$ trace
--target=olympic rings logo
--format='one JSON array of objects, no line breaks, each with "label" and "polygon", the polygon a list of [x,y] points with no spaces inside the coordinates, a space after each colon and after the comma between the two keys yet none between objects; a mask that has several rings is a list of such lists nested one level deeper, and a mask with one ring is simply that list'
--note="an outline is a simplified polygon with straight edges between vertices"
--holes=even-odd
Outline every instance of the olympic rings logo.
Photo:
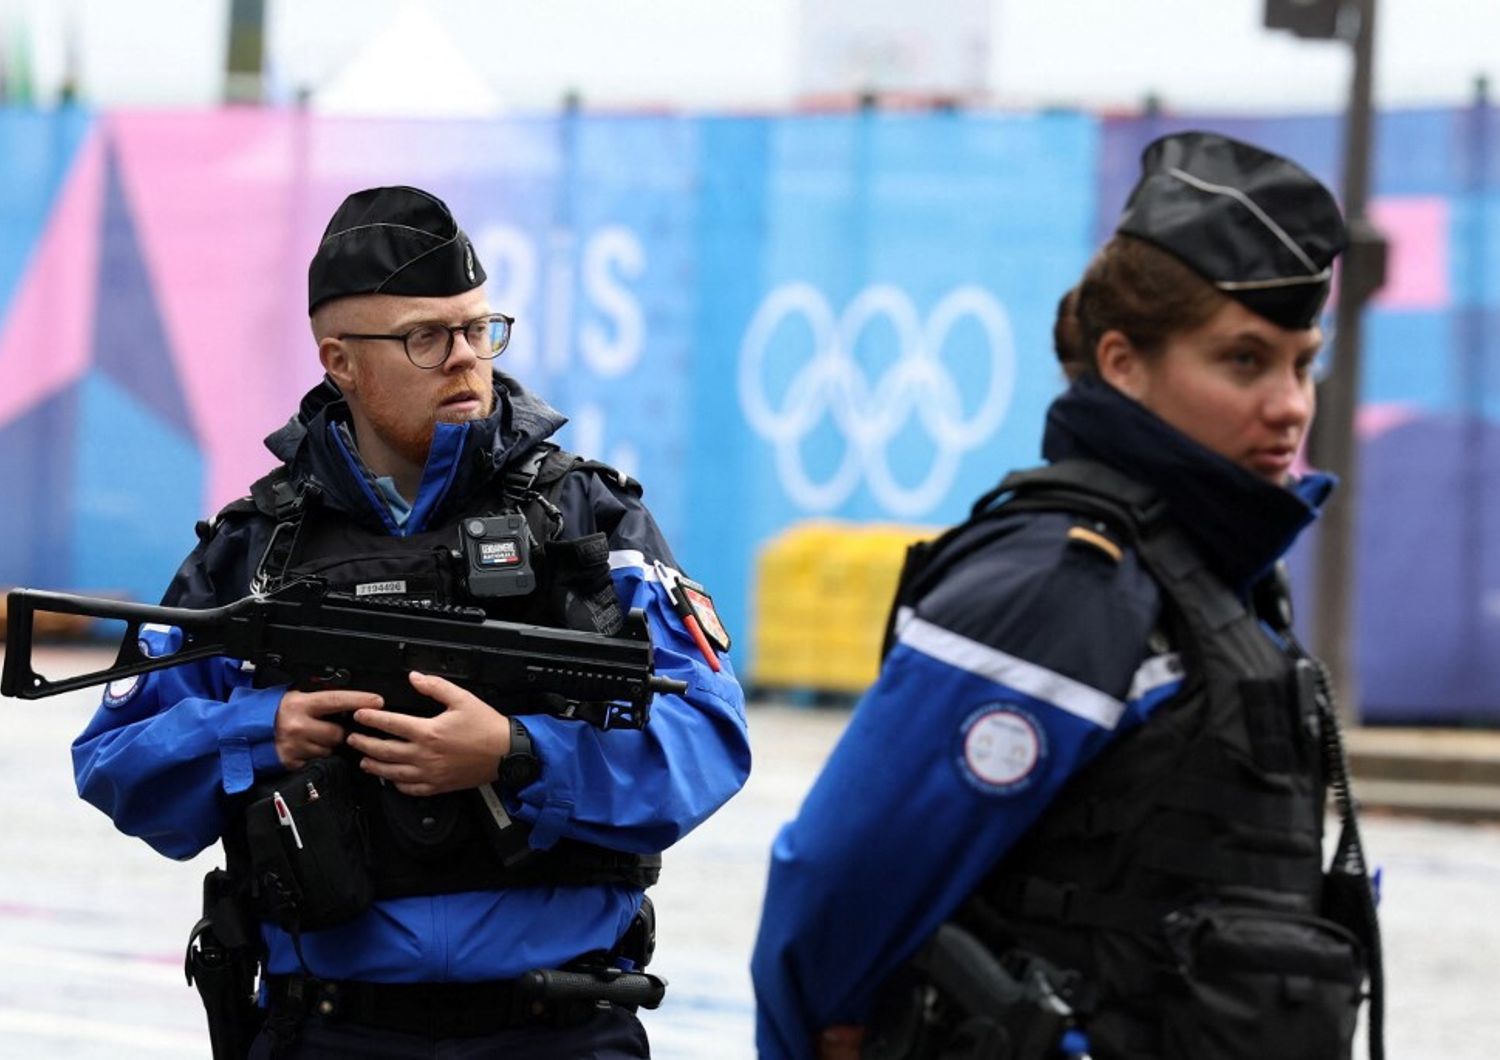
[{"label": "olympic rings logo", "polygon": [[[981,445],[1001,424],[1013,397],[1016,366],[1014,339],[1008,313],[989,292],[975,285],[959,286],[943,296],[923,321],[905,291],[890,285],[873,285],[860,292],[837,319],[821,291],[803,282],[774,288],[759,306],[742,339],[737,379],[741,407],[751,427],[774,447],[779,478],[791,499],[807,510],[828,511],[848,500],[863,479],[884,509],[902,518],[922,515],[937,505],[952,487],[965,453]],[[984,331],[989,357],[988,385],[976,410],[965,416],[961,388],[939,356],[954,328],[968,317]],[[888,446],[914,413],[935,445],[936,454],[924,478],[914,486],[902,486],[891,472]],[[792,338],[778,333],[796,317],[811,331],[811,354],[789,379],[779,408],[774,408],[765,391],[765,368],[770,352]],[[827,414],[847,442],[839,467],[823,481],[814,481],[802,464],[801,443]],[[888,322],[896,334],[900,355],[876,380],[870,380],[853,353],[863,332],[879,318]]]}]

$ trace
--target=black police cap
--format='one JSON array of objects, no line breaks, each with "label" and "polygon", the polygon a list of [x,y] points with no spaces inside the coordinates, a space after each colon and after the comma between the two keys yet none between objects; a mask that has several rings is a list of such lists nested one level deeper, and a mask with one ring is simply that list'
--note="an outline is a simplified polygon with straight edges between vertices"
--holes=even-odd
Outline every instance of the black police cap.
[{"label": "black police cap", "polygon": [[309,314],[325,301],[344,296],[373,293],[441,297],[463,293],[482,284],[487,277],[469,241],[442,200],[416,188],[397,186],[366,189],[349,195],[334,214],[309,267]]},{"label": "black police cap", "polygon": [[1330,291],[1332,261],[1347,245],[1347,232],[1336,201],[1327,188],[1295,163],[1245,143],[1208,132],[1186,132],[1163,137],[1146,146],[1142,156],[1143,172],[1126,205],[1116,233],[1141,238],[1171,253],[1230,297],[1279,326],[1298,330],[1315,324]]}]

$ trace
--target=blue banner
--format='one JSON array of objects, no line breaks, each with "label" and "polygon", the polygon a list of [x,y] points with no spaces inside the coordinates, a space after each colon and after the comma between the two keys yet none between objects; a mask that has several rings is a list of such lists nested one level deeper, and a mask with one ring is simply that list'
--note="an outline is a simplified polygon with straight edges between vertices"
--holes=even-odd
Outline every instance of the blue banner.
[{"label": "blue banner", "polygon": [[[637,476],[683,566],[710,589],[732,630],[741,672],[754,672],[752,604],[759,555],[787,528],[813,518],[936,526],[955,520],[1008,469],[1036,463],[1045,407],[1063,383],[1050,346],[1055,307],[1112,226],[1150,138],[1183,126],[1212,127],[1288,153],[1337,189],[1340,125],[1332,116],[1102,120],[1082,114],[863,113],[769,117],[547,117],[455,122],[346,120],[251,108],[213,112],[0,112],[0,495],[0,582],[155,597],[192,541],[191,522],[237,496],[270,462],[260,444],[320,373],[302,302],[305,264],[333,207],[352,189],[413,182],[447,198],[478,247],[493,304],[519,318],[504,367],[572,418],[561,441]],[[1500,719],[1500,561],[1484,546],[1500,533],[1500,158],[1489,108],[1388,113],[1379,120],[1371,216],[1391,242],[1389,277],[1367,317],[1362,399],[1356,642],[1367,718]]]},{"label": "blue banner", "polygon": [[[714,373],[698,393],[707,410],[696,438],[717,456],[694,464],[696,511],[713,528],[719,555],[695,552],[692,559],[711,566],[732,625],[748,632],[746,596],[758,547],[788,524],[814,516],[929,524],[955,520],[1011,466],[1037,463],[1043,413],[1061,383],[1050,340],[1057,296],[1074,282],[1090,252],[1096,124],[1079,116],[865,115],[785,118],[767,123],[711,123],[716,150],[704,178],[698,353]],[[727,469],[719,452],[734,454]]]}]

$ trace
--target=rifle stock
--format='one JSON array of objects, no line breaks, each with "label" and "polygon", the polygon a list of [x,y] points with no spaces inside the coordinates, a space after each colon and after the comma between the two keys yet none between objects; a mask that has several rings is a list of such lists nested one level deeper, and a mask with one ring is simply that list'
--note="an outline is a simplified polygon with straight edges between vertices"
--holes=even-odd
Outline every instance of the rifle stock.
[{"label": "rifle stock", "polygon": [[[685,691],[685,683],[654,674],[653,648],[641,612],[632,612],[621,637],[492,620],[480,609],[363,600],[328,592],[316,583],[303,582],[269,595],[249,597],[212,609],[177,608],[26,589],[8,593],[9,625],[0,694],[33,700],[217,655],[253,662],[261,684],[288,683],[300,688],[357,688],[399,694],[411,669],[444,677],[488,700],[519,696],[546,697],[548,712],[605,727],[644,727],[654,693]],[[126,629],[116,660],[111,667],[53,681],[36,672],[32,662],[34,618],[39,611],[125,621]],[[139,647],[141,628],[148,624],[176,626],[184,639],[179,651],[160,657],[149,656]],[[395,707],[421,710],[413,692],[412,701]]]}]

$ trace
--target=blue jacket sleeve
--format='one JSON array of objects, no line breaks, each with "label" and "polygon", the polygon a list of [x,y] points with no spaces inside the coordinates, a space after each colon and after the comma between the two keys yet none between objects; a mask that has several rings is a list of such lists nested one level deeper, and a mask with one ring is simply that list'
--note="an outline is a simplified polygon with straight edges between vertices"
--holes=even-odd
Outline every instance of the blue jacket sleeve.
[{"label": "blue jacket sleeve", "polygon": [[762,1058],[812,1057],[816,1034],[827,1025],[867,1023],[882,983],[957,907],[1046,807],[1069,777],[1171,690],[1140,675],[1167,672],[1142,662],[1157,606],[1155,590],[1127,553],[1124,563],[1069,553],[1062,527],[1043,518],[961,563],[900,623],[897,643],[793,821],[775,838],[763,916],[751,967],[757,998],[757,1040]]},{"label": "blue jacket sleeve", "polygon": [[[106,687],[99,709],[71,748],[78,794],[108,815],[122,832],[142,838],[160,852],[175,858],[189,858],[220,838],[224,825],[224,797],[250,788],[257,773],[281,768],[273,743],[274,719],[284,688],[252,689],[251,675],[235,660],[210,658],[114,682]],[[260,527],[236,520],[207,536],[183,563],[162,601],[170,606],[207,607],[243,596],[244,560]],[[141,629],[141,651],[155,658],[170,655],[181,646],[180,630],[148,624]]]},{"label": "blue jacket sleeve", "polygon": [[[250,676],[233,660],[212,658],[111,683],[94,718],[72,746],[77,791],[87,801],[107,814],[121,831],[142,838],[163,854],[185,860],[217,840],[224,830],[223,795],[236,794],[252,785],[256,772],[280,768],[273,741],[274,719],[283,688],[251,689]],[[141,633],[147,653],[160,656],[175,650],[176,630],[146,627]]]},{"label": "blue jacket sleeve", "polygon": [[544,849],[563,836],[636,853],[658,853],[697,826],[743,786],[751,765],[743,695],[726,652],[714,653],[720,670],[713,670],[668,601],[658,566],[676,571],[669,548],[637,492],[599,478],[574,475],[558,504],[581,532],[603,531],[608,535],[613,582],[623,607],[643,609],[652,639],[658,673],[687,682],[685,694],[656,696],[644,730],[601,730],[575,722],[539,715],[525,718],[542,768],[538,779],[518,793],[517,817],[533,825],[531,845]]}]

